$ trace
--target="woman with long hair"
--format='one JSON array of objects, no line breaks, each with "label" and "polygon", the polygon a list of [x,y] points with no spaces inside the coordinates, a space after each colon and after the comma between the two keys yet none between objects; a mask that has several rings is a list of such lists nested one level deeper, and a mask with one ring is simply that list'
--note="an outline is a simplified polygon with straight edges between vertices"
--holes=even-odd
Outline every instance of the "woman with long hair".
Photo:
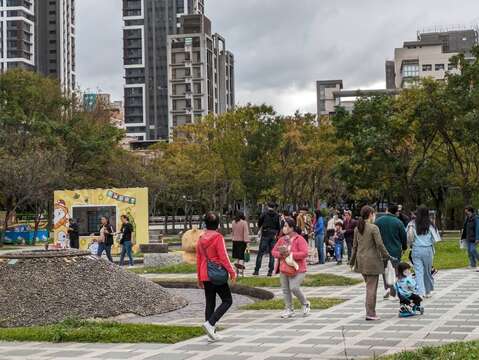
[{"label": "woman with long hair", "polygon": [[280,273],[281,286],[284,294],[285,310],[281,318],[289,318],[295,315],[293,303],[293,295],[295,295],[303,306],[303,316],[307,316],[310,312],[310,304],[301,290],[300,287],[305,277],[307,270],[308,244],[304,238],[297,233],[295,220],[291,218],[285,218],[282,231],[283,235],[277,242],[272,251],[272,255],[277,259],[275,273]]},{"label": "woman with long hair", "polygon": [[412,250],[411,256],[414,267],[419,296],[423,297],[430,297],[431,293],[434,289],[434,281],[431,270],[432,270],[434,254],[434,244],[441,239],[436,227],[430,219],[429,210],[426,206],[422,205],[418,207],[415,220],[411,221],[408,226],[408,243]]},{"label": "woman with long hair", "polygon": [[232,256],[236,261],[235,265],[237,272],[237,274],[243,276],[245,267],[245,253],[247,246],[250,241],[250,236],[249,226],[246,220],[244,213],[237,211],[232,226],[232,231],[233,245]]},{"label": "woman with long hair", "polygon": [[376,313],[376,304],[379,275],[384,273],[385,269],[385,261],[391,258],[382,240],[379,229],[374,223],[376,218],[374,209],[369,206],[364,206],[361,210],[360,218],[357,227],[354,232],[353,247],[351,259],[350,263],[355,272],[361,273],[366,284],[366,298],[365,302],[366,312],[366,320],[371,321],[380,320]]}]

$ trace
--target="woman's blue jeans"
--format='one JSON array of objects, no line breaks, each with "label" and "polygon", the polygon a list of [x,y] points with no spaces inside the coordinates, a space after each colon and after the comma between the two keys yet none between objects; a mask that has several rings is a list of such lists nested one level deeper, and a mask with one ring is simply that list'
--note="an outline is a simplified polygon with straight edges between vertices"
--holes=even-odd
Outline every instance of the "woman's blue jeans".
[{"label": "woman's blue jeans", "polygon": [[413,246],[412,253],[412,261],[413,261],[416,278],[417,287],[418,295],[422,297],[427,294],[434,290],[434,280],[431,273],[433,263],[434,251],[432,246],[425,247]]},{"label": "woman's blue jeans", "polygon": [[326,258],[325,249],[324,238],[324,234],[320,233],[322,234],[316,234],[315,237],[315,245],[318,251],[319,261],[320,264],[325,264],[325,256]]}]

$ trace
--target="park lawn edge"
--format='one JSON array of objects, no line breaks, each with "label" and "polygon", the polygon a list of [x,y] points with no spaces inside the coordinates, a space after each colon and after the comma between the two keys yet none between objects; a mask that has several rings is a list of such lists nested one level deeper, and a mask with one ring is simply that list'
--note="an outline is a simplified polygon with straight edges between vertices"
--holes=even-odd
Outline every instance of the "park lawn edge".
[{"label": "park lawn edge", "polygon": [[[284,310],[284,300],[279,298],[274,298],[276,299],[258,301],[254,303],[241,306],[241,310],[255,311],[262,310]],[[312,297],[307,299],[310,302],[312,310],[323,310],[328,309],[340,304],[344,303],[347,299],[331,298],[326,298]],[[294,309],[300,309],[301,305],[297,299],[294,299]]]},{"label": "park lawn edge", "polygon": [[50,325],[26,327],[6,328],[0,328],[0,341],[37,342],[45,342],[58,343],[65,342],[88,343],[152,343],[173,344],[204,335],[202,328],[193,326],[160,325],[152,324],[138,324],[122,323],[106,321],[92,321],[66,320],[59,323]]},{"label": "park lawn edge", "polygon": [[385,356],[379,358],[379,360],[452,360],[473,359],[477,358],[470,355],[476,356],[479,352],[479,340],[474,341],[454,342],[439,346],[425,346],[415,350],[407,351]]}]

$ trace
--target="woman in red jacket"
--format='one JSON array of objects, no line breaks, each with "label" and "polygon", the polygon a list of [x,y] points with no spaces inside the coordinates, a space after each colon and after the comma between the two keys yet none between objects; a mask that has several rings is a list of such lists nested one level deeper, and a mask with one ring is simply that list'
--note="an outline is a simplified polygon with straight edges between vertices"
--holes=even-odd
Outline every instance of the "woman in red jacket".
[{"label": "woman in red jacket", "polygon": [[283,318],[289,318],[295,315],[292,296],[294,294],[303,306],[303,316],[307,316],[310,312],[310,304],[302,292],[300,286],[304,279],[307,271],[308,244],[304,238],[295,231],[295,221],[291,218],[286,218],[282,230],[284,235],[277,242],[271,254],[278,260],[276,264],[276,273],[280,273],[281,286],[284,293],[285,311],[282,315]]},{"label": "woman in red jacket", "polygon": [[[206,301],[205,316],[205,321],[203,327],[211,341],[221,340],[216,333],[216,324],[231,306],[233,301],[230,288],[228,284],[228,274],[234,284],[236,277],[236,273],[229,259],[223,236],[217,231],[219,224],[219,218],[214,212],[208,212],[205,217],[206,231],[200,238],[197,243],[196,251],[197,255],[197,269],[198,287],[204,289]],[[219,282],[211,280],[208,272],[208,263],[213,264],[225,273],[224,281]],[[222,301],[220,306],[215,310],[216,306],[216,297],[218,294]]]}]

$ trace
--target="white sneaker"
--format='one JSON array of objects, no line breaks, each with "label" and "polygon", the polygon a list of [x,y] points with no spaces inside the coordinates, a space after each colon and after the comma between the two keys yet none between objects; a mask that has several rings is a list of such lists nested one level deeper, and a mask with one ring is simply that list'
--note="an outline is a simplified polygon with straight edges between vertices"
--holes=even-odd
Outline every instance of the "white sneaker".
[{"label": "white sneaker", "polygon": [[390,295],[391,295],[390,293],[390,289],[387,289],[385,292],[384,296],[383,294],[383,299],[385,300],[389,299]]},{"label": "white sneaker", "polygon": [[210,340],[217,341],[217,336],[215,333],[215,326],[211,325],[208,320],[202,326]]},{"label": "white sneaker", "polygon": [[311,310],[311,304],[308,302],[307,304],[303,306],[303,316],[305,317],[309,315]]},{"label": "white sneaker", "polygon": [[286,309],[282,314],[281,317],[284,318],[290,318],[295,316],[295,314],[294,310],[290,309]]},{"label": "white sneaker", "polygon": [[425,295],[425,298],[432,298],[433,294],[432,296],[432,293],[429,293]]}]

